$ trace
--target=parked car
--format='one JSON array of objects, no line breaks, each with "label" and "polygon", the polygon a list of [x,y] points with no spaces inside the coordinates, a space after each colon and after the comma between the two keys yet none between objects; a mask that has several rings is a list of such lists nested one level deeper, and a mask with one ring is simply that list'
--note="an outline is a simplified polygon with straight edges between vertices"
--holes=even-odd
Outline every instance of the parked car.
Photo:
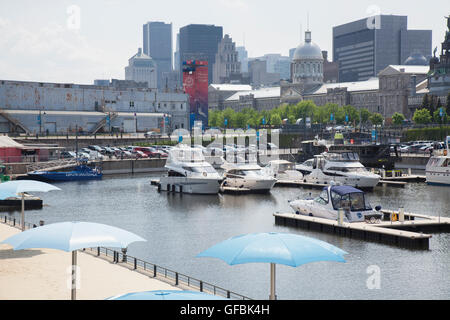
[{"label": "parked car", "polygon": [[96,145],[92,145],[88,146],[88,149],[99,152],[102,152],[103,150],[100,146]]},{"label": "parked car", "polygon": [[60,154],[60,158],[63,159],[75,159],[76,157],[76,153],[72,151],[62,151]]},{"label": "parked car", "polygon": [[135,151],[134,154],[136,157],[137,158],[149,158],[149,156],[143,152],[141,151]]},{"label": "parked car", "polygon": [[146,138],[153,137],[157,137],[161,136],[161,134],[153,131],[149,131],[145,133],[144,132],[144,137]]}]

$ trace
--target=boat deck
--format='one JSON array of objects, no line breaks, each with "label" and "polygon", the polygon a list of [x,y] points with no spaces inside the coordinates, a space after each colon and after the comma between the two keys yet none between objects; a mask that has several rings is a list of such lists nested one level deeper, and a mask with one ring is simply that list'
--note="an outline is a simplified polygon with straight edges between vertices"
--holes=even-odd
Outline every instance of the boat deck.
[{"label": "boat deck", "polygon": [[[424,215],[405,212],[405,221],[382,221],[378,224],[371,224],[364,222],[355,222],[351,223],[345,222],[341,224],[335,220],[313,217],[291,213],[277,213],[273,214],[275,218],[275,224],[284,226],[304,228],[320,232],[331,233],[342,236],[370,241],[379,242],[406,248],[429,249],[429,241],[432,235],[423,233],[424,230],[450,232],[450,218]],[[391,210],[381,210],[385,215],[389,216],[393,213],[398,213]]]}]

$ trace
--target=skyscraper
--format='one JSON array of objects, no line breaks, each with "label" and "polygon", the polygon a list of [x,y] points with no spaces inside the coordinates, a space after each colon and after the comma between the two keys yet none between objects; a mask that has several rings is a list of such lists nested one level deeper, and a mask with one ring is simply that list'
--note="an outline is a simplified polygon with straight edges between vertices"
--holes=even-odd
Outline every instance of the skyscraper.
[{"label": "skyscraper", "polygon": [[182,66],[183,61],[194,60],[208,61],[208,84],[212,83],[213,77],[213,72],[212,67],[215,62],[215,57],[218,50],[218,45],[223,36],[223,28],[215,25],[206,25],[192,24],[181,28],[179,33],[180,35],[179,47],[180,59],[180,66]]},{"label": "skyscraper", "polygon": [[137,82],[147,82],[148,88],[157,88],[157,68],[152,58],[147,55],[143,53],[141,48],[139,48],[138,53],[133,56],[129,59],[129,65],[125,67],[125,80],[133,80]]},{"label": "skyscraper", "polygon": [[152,58],[157,67],[157,80],[158,88],[163,88],[166,82],[162,75],[172,71],[172,24],[167,24],[163,22],[149,22],[143,25],[143,52]]},{"label": "skyscraper", "polygon": [[244,46],[235,47],[238,54],[238,60],[241,64],[241,72],[248,72],[248,53]]},{"label": "skyscraper", "polygon": [[238,54],[235,47],[235,44],[227,33],[218,46],[218,51],[216,55],[215,63],[213,66],[213,83],[219,84],[220,83],[230,83],[231,78],[233,75],[237,75],[241,73],[241,64],[238,60]]},{"label": "skyscraper", "polygon": [[333,27],[333,62],[339,62],[339,81],[344,82],[366,80],[377,75],[377,73],[389,65],[400,65],[414,52],[418,52],[428,58],[431,54],[432,30],[407,30],[407,16],[379,15]]}]

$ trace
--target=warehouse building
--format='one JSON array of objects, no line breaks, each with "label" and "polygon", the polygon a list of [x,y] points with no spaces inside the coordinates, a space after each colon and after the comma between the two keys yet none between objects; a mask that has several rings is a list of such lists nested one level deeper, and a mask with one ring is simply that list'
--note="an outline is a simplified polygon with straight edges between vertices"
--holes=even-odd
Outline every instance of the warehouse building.
[{"label": "warehouse building", "polygon": [[188,128],[189,114],[188,95],[180,91],[163,92],[153,89],[130,85],[129,81],[114,80],[107,86],[72,84],[14,81],[0,80],[0,133],[6,133],[15,132],[19,133],[23,132],[31,134],[60,133],[66,133],[75,132],[76,128],[84,133],[111,132],[143,132],[151,130],[169,133],[173,130],[180,128]]}]

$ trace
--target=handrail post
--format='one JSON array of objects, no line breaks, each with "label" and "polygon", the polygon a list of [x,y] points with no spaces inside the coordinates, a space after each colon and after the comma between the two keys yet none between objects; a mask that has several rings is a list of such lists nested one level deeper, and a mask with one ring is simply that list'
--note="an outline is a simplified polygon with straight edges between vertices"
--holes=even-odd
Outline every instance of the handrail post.
[{"label": "handrail post", "polygon": [[134,270],[138,269],[137,268],[137,258],[134,258]]},{"label": "handrail post", "polygon": [[97,247],[97,256],[100,256],[100,247]]},{"label": "handrail post", "polygon": [[200,281],[200,292],[203,292],[203,283],[204,282]]},{"label": "handrail post", "polygon": [[175,285],[177,286],[179,283],[179,276],[177,271],[175,274]]},{"label": "handrail post", "polygon": [[157,268],[155,264],[154,266],[154,277],[158,276],[157,275]]}]

